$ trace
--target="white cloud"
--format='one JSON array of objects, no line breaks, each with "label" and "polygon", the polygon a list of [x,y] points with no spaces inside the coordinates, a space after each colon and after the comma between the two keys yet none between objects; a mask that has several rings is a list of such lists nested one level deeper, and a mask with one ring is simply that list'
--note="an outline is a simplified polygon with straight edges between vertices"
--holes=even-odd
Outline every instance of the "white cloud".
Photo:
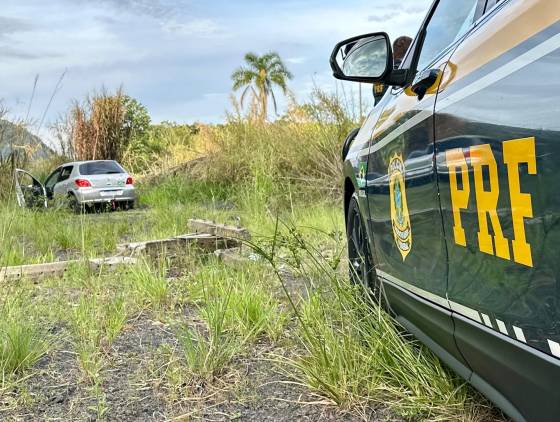
[{"label": "white cloud", "polygon": [[204,18],[202,19],[196,19],[186,22],[180,22],[173,20],[163,23],[162,26],[165,32],[175,35],[186,36],[213,37],[212,36],[224,35],[224,31],[220,25],[213,20]]},{"label": "white cloud", "polygon": [[294,64],[296,65],[305,63],[308,60],[306,59],[308,58],[304,57],[299,56],[301,57],[292,57],[288,58],[285,60],[287,63]]}]

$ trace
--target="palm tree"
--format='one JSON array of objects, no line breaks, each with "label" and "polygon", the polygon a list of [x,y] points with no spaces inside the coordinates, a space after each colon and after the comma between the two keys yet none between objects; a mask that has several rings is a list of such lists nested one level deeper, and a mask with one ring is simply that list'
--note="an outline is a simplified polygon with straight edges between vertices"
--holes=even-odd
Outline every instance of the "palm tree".
[{"label": "palm tree", "polygon": [[250,92],[253,97],[253,102],[259,112],[259,116],[262,121],[266,121],[268,114],[267,110],[269,95],[272,99],[275,113],[277,112],[277,104],[275,95],[273,89],[275,85],[282,89],[283,95],[288,95],[287,81],[294,77],[288,70],[277,53],[272,52],[259,56],[253,53],[247,53],[244,58],[247,66],[241,66],[232,73],[233,89],[236,91],[244,87],[240,101],[242,107],[246,97]]}]

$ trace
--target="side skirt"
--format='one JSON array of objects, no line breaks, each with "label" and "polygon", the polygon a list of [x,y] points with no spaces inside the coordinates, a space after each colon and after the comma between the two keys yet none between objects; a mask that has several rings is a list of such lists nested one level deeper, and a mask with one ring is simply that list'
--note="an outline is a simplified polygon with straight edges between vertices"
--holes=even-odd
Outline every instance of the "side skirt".
[{"label": "side skirt", "polygon": [[464,379],[468,380],[472,372],[458,349],[453,336],[454,328],[451,311],[426,300],[387,280],[382,279],[384,289],[388,303],[398,322],[409,332],[429,348],[444,362]]},{"label": "side skirt", "polygon": [[454,312],[453,317],[455,324],[455,337],[458,345],[474,372],[470,383],[505,412],[515,421],[560,421],[560,389],[558,385],[560,378],[560,361],[538,350],[484,326]]}]

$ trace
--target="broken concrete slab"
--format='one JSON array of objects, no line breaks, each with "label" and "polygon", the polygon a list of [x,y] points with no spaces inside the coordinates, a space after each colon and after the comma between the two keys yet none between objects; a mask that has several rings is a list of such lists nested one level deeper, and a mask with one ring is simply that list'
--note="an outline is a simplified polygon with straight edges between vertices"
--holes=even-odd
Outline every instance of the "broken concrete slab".
[{"label": "broken concrete slab", "polygon": [[14,266],[5,267],[0,269],[0,281],[11,280],[16,280],[24,278],[35,280],[46,277],[61,276],[73,265],[77,265],[87,263],[92,271],[97,271],[102,268],[105,269],[111,269],[125,265],[133,265],[138,262],[135,258],[116,256],[112,257],[86,260],[74,260],[53,262],[49,263]]},{"label": "broken concrete slab", "polygon": [[206,233],[196,233],[194,234],[187,234],[164,239],[135,242],[118,245],[117,250],[121,255],[132,256],[147,255],[151,257],[164,256],[175,256],[184,252],[189,248],[198,248],[207,252],[212,252],[218,249],[225,249],[239,246],[239,241],[218,236]]},{"label": "broken concrete slab", "polygon": [[188,219],[189,227],[197,233],[206,233],[231,239],[250,240],[251,238],[250,232],[245,228],[221,224],[213,222],[213,221],[197,219]]}]

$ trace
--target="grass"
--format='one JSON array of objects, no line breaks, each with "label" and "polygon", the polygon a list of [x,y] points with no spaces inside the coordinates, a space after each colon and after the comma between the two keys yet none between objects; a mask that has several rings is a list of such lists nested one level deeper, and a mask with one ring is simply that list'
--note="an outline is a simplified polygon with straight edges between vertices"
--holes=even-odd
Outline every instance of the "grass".
[{"label": "grass", "polygon": [[[260,262],[231,269],[212,259],[196,263],[196,270],[178,281],[185,284],[185,299],[197,307],[203,325],[182,322],[175,312],[174,291],[183,289],[169,284],[165,265],[143,262],[116,276],[90,274],[77,267],[69,276],[65,286],[73,285],[82,292],[69,318],[78,363],[87,384],[96,397],[99,414],[107,412],[103,390],[104,374],[110,366],[107,353],[133,313],[148,311],[157,319],[175,322],[179,350],[171,354],[174,368],[167,371],[175,376],[177,385],[192,386],[202,382],[211,384],[235,367],[237,358],[249,354],[257,341],[282,342],[292,351],[287,359],[276,360],[299,382],[343,408],[361,409],[365,406],[389,405],[396,413],[406,417],[435,420],[456,418],[483,412],[469,388],[449,372],[438,359],[412,339],[403,336],[388,316],[365,301],[355,288],[347,285],[341,266],[344,251],[342,223],[339,211],[327,202],[306,209],[291,207],[284,210],[282,233],[276,233],[277,221],[265,206],[258,214],[249,200],[247,208],[222,209],[216,205],[225,200],[219,190],[199,192],[201,202],[207,199],[211,216],[224,222],[238,213],[257,234],[256,243],[262,248],[257,250],[276,265],[282,262],[307,288],[301,297],[292,297],[294,308],[289,303],[273,271]],[[201,213],[205,205],[189,203],[180,195],[191,196],[191,189],[200,189],[201,185],[179,188],[177,179],[172,179],[159,190],[149,190],[147,200],[153,207],[145,212],[141,225],[150,229],[142,232],[128,222],[125,213],[77,216],[63,212],[59,214],[22,211],[30,217],[28,225],[16,211],[8,231],[29,234],[34,231],[42,233],[29,243],[31,249],[52,248],[46,255],[35,255],[35,260],[41,260],[59,250],[75,250],[77,255],[90,256],[107,252],[122,238],[160,237],[185,232],[184,224],[188,214]],[[18,323],[14,332],[32,332],[29,345],[21,344],[29,357],[8,366],[25,372],[41,355],[41,348],[31,347],[41,335]],[[48,243],[46,232],[37,228],[50,217],[56,226],[65,224]],[[21,254],[3,255],[3,261],[28,262],[28,252],[22,250]],[[229,199],[236,202],[251,194],[241,192]],[[3,242],[14,241],[14,236],[6,236]],[[286,337],[287,326],[295,334]],[[171,196],[178,200],[171,206]],[[179,395],[190,394],[181,389]]]},{"label": "grass", "polygon": [[179,336],[179,340],[183,351],[184,361],[189,372],[191,374],[197,378],[210,379],[220,374],[231,360],[241,349],[245,345],[239,339],[226,329],[224,322],[228,310],[229,300],[229,296],[225,296],[220,298],[202,310],[202,315],[207,324],[207,335],[196,329],[186,328]]},{"label": "grass", "polygon": [[[347,272],[332,260],[321,255],[316,246],[307,243],[301,231],[289,225],[284,225],[276,234],[272,248],[286,247],[295,258],[290,270],[314,287],[308,299],[291,298],[289,302],[298,321],[296,335],[297,352],[287,359],[279,359],[292,369],[291,374],[296,380],[328,398],[337,405],[347,408],[363,408],[387,405],[396,413],[406,418],[436,420],[491,420],[492,413],[482,396],[473,393],[466,383],[446,368],[436,356],[409,335],[383,310],[372,299],[362,286],[351,286],[347,276]],[[279,281],[284,284],[283,278],[278,268],[277,254],[254,244],[256,251],[274,267]],[[286,295],[291,295],[285,286]]]},{"label": "grass", "polygon": [[149,265],[147,261],[141,261],[139,264],[131,268],[128,277],[126,277],[125,282],[128,286],[128,290],[132,295],[137,303],[141,306],[145,306],[153,308],[159,308],[165,305],[168,299],[169,293],[168,283],[165,277],[165,269],[161,268],[155,269]]},{"label": "grass", "polygon": [[[189,143],[212,145],[216,152],[192,173],[159,178],[157,184],[139,184],[141,210],[77,216],[65,210],[20,210],[7,201],[0,205],[0,266],[114,255],[117,243],[162,238],[188,232],[187,219],[194,216],[248,227],[254,236],[252,257],[261,257],[254,262],[229,266],[212,257],[183,257],[176,262],[144,262],[116,273],[93,273],[78,263],[61,278],[22,284],[13,289],[20,293],[0,300],[0,368],[6,379],[32,378],[37,361],[49,351],[68,347],[81,376],[77,381],[96,399],[89,404],[97,419],[108,418],[112,411],[106,383],[118,357],[123,355],[114,345],[131,330],[165,332],[167,341],[141,342],[148,365],[139,367],[133,396],[141,397],[153,387],[171,404],[200,401],[213,384],[226,390],[243,376],[242,365],[264,348],[276,352],[266,355],[267,365],[278,365],[291,379],[339,408],[357,412],[380,406],[411,420],[488,420],[494,418],[485,401],[452,373],[430,352],[409,336],[358,288],[347,283],[344,224],[339,195],[339,144],[353,123],[328,96],[320,98],[301,116],[294,114],[269,126],[233,121],[223,127],[205,127],[189,136]],[[53,342],[45,333],[44,325],[62,327]],[[176,277],[168,277],[179,266]]]},{"label": "grass", "polygon": [[28,369],[32,368],[39,359],[47,352],[49,345],[49,340],[44,336],[42,328],[32,307],[27,304],[28,298],[19,295],[6,297],[0,308],[0,371],[1,379],[0,386],[14,379],[23,376]]},{"label": "grass", "polygon": [[[259,265],[250,265],[232,269],[216,262],[212,265],[207,266],[197,273],[189,289],[191,299],[201,306],[202,314],[208,322],[216,315],[221,315],[222,323],[227,330],[235,333],[246,342],[256,339],[263,335],[272,340],[277,340],[283,330],[286,319],[286,315],[272,291],[270,283],[271,273]],[[225,299],[227,303],[227,308],[222,306]]]}]

